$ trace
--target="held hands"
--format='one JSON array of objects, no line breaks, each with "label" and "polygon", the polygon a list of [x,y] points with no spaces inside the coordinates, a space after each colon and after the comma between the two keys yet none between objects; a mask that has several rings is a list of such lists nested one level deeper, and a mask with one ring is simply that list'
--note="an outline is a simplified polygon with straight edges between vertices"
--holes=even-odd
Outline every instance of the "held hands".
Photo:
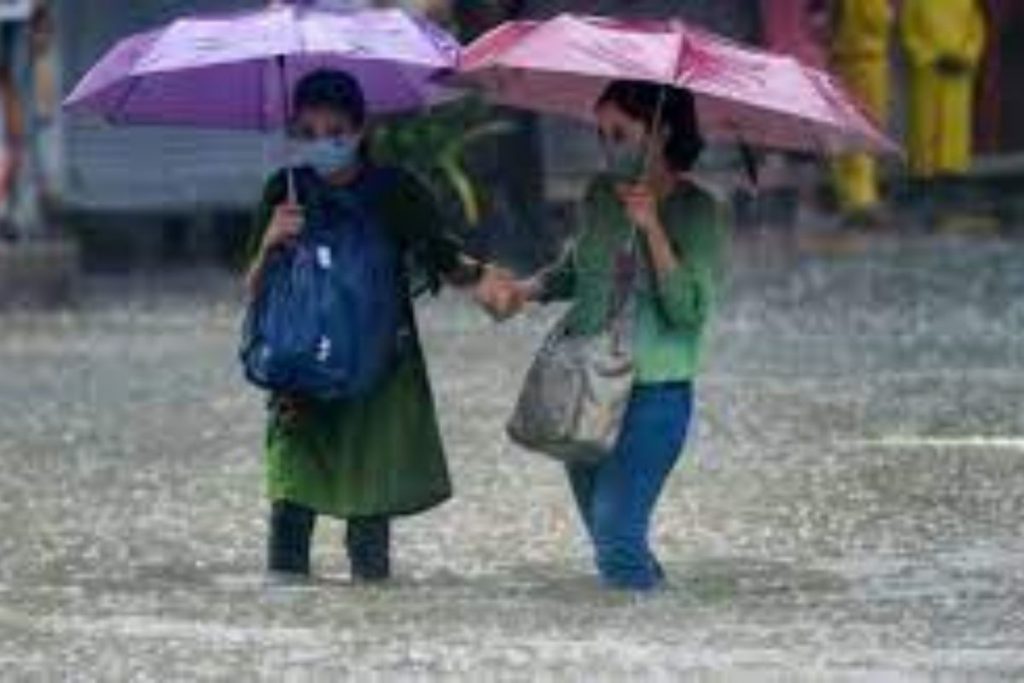
[{"label": "held hands", "polygon": [[504,321],[519,313],[534,296],[534,288],[529,281],[518,281],[512,272],[504,268],[493,266],[487,266],[483,276],[473,291],[474,298],[479,305],[490,314],[495,321]]},{"label": "held hands", "polygon": [[[519,313],[528,303],[537,299],[541,289],[540,279],[534,278],[522,280],[506,269],[489,265],[473,291],[474,299],[497,321],[504,321]],[[645,235],[652,245],[661,245],[663,249],[655,249],[656,252],[665,251],[672,253],[665,245],[665,233],[658,209],[658,198],[647,183],[630,184],[624,183],[616,186],[616,193],[635,228]]]}]

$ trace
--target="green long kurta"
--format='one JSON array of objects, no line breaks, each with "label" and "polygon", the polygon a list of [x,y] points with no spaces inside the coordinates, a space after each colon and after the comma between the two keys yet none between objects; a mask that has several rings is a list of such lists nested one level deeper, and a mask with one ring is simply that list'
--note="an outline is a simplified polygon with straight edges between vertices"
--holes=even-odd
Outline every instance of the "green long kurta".
[{"label": "green long kurta", "polygon": [[[271,406],[266,433],[266,486],[270,500],[285,500],[312,508],[315,512],[341,518],[411,514],[440,504],[451,496],[452,490],[424,358],[417,338],[411,293],[403,303],[414,331],[413,341],[392,372],[371,394],[358,400],[306,403],[296,419],[286,423]],[[381,223],[436,284],[438,274],[453,272],[459,267],[459,245],[444,233],[442,216],[431,194],[411,176],[402,173],[396,186],[375,204]],[[280,174],[268,183],[258,216],[258,237],[265,230],[274,207],[286,194]]]}]

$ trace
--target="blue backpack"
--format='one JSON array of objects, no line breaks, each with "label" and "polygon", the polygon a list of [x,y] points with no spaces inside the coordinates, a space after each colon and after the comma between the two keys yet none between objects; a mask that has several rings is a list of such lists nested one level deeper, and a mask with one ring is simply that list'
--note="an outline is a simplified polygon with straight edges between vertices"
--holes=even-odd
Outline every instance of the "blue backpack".
[{"label": "blue backpack", "polygon": [[258,290],[245,315],[240,356],[248,381],[270,391],[328,400],[360,397],[374,388],[394,364],[403,337],[411,333],[403,296],[403,275],[400,246],[376,219],[376,203],[397,181],[396,172],[370,168],[352,186],[342,189],[330,188],[309,171],[296,172],[297,197],[304,210],[305,226],[293,244],[276,249],[270,256]]}]

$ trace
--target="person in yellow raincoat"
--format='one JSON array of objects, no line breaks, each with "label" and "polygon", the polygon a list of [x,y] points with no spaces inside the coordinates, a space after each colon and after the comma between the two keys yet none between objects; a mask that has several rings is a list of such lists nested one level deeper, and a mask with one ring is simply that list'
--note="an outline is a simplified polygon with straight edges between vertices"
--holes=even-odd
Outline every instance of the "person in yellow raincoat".
[{"label": "person in yellow raincoat", "polygon": [[925,178],[962,173],[968,168],[971,156],[973,87],[985,40],[985,22],[983,10],[978,0],[904,0],[900,19],[903,41],[909,60],[911,93],[908,148],[911,171],[917,177]]},{"label": "person in yellow raincoat", "polygon": [[[840,75],[848,89],[857,96],[869,114],[883,127],[888,114],[889,92],[889,37],[893,16],[889,0],[835,0],[833,4],[831,54],[835,70]],[[858,153],[839,156],[834,165],[835,186],[841,209],[849,215],[862,215],[875,211],[879,202],[879,195],[876,162],[869,154]]]}]

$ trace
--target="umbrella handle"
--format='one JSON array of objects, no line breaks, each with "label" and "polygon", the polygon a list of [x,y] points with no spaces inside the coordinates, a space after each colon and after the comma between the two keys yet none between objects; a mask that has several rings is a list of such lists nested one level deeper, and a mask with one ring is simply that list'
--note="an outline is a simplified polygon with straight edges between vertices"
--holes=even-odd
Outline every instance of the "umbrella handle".
[{"label": "umbrella handle", "polygon": [[[290,116],[289,105],[291,95],[289,91],[285,60],[284,55],[278,55],[275,60],[280,81],[281,91],[281,103],[283,111],[283,116],[286,124]],[[289,165],[286,170],[287,196],[289,204],[297,204],[297,195],[295,177],[295,168]],[[283,4],[280,0],[271,0],[272,2]]]},{"label": "umbrella handle", "polygon": [[[663,122],[663,112],[669,86],[661,85],[653,119],[643,155],[643,171],[645,178],[649,171],[656,152],[656,146],[654,141],[659,133]],[[629,236],[628,245],[629,251],[635,256],[637,248],[637,234],[639,230],[635,224],[630,221],[632,229]]]},{"label": "umbrella handle", "polygon": [[661,85],[649,136],[644,154],[644,172],[648,172],[656,151],[654,141],[659,133],[663,122],[663,111],[667,94],[668,86]]}]

